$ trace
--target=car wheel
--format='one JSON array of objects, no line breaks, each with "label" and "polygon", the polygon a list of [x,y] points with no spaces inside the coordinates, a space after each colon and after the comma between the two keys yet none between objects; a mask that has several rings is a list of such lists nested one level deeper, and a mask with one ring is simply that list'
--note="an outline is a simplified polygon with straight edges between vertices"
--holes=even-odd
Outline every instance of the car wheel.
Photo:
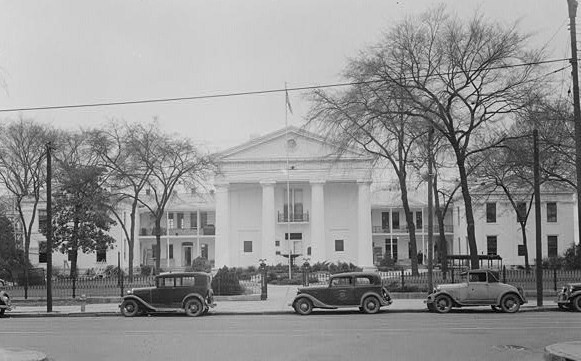
[{"label": "car wheel", "polygon": [[572,300],[571,306],[572,308],[573,309],[578,312],[581,312],[581,295],[577,296]]},{"label": "car wheel", "polygon": [[373,296],[367,296],[363,301],[363,311],[368,314],[373,314],[377,313],[380,309],[380,303],[377,297]]},{"label": "car wheel", "polygon": [[204,311],[204,307],[201,302],[201,301],[196,298],[192,298],[188,300],[187,300],[184,307],[187,316],[194,317],[196,317],[202,315]]},{"label": "car wheel", "polygon": [[500,306],[503,312],[509,313],[513,313],[517,312],[520,308],[520,301],[516,295],[512,294],[507,294],[501,299],[501,303]]},{"label": "car wheel", "polygon": [[312,312],[313,308],[313,306],[312,302],[308,299],[303,297],[304,298],[300,298],[295,302],[294,306],[295,312],[301,315],[308,315]]},{"label": "car wheel", "polygon": [[491,305],[491,309],[496,312],[498,312],[502,310],[497,306],[495,305]]},{"label": "car wheel", "polygon": [[452,301],[450,297],[446,295],[439,295],[441,296],[437,296],[434,302],[434,310],[439,313],[447,313],[451,310],[452,306]]},{"label": "car wheel", "polygon": [[139,307],[138,302],[132,299],[127,299],[129,300],[124,300],[121,305],[121,312],[123,316],[128,317],[132,317],[136,316],[139,312]]}]

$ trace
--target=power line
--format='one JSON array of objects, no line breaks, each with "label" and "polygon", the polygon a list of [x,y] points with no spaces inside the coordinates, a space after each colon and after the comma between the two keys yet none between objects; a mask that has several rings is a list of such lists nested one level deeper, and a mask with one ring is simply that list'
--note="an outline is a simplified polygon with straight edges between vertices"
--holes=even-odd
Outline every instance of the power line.
[{"label": "power line", "polygon": [[[226,93],[210,95],[189,96],[185,97],[145,99],[141,100],[94,103],[73,104],[67,105],[41,106],[14,108],[0,109],[0,113],[7,112],[68,109],[97,107],[158,103],[186,101],[195,100],[232,97],[255,95],[259,95],[288,92],[289,91],[300,91],[339,87],[376,83],[385,81],[383,80],[370,80],[366,81],[338,83],[298,87],[239,92]],[[493,70],[513,68],[527,66],[553,63],[565,61],[569,61],[568,57],[567,58],[557,59],[525,63],[519,64],[505,65],[487,68],[489,70]],[[450,75],[464,73],[460,71],[455,72],[437,73],[431,75]]]}]

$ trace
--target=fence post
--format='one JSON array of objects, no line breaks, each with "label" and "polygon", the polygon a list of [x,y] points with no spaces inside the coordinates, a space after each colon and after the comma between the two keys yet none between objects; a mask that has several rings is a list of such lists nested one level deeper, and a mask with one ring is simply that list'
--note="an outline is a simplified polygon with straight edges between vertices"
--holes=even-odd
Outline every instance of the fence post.
[{"label": "fence post", "polygon": [[267,260],[263,259],[259,259],[260,264],[260,268],[259,266],[261,277],[261,300],[266,300],[267,298],[267,267],[265,261]]},{"label": "fence post", "polygon": [[553,271],[553,276],[554,290],[556,293],[557,289],[557,270],[555,267]]},{"label": "fence post", "polygon": [[401,269],[401,287],[403,292],[403,290],[405,286],[404,275],[404,271],[405,270]]},{"label": "fence post", "polygon": [[502,272],[503,280],[503,281],[501,282],[506,283],[506,266],[503,266]]}]

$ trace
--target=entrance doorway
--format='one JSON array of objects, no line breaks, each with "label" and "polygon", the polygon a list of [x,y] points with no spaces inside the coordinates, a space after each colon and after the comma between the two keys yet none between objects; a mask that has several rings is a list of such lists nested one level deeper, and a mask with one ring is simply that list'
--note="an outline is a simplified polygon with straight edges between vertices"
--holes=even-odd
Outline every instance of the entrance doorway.
[{"label": "entrance doorway", "polygon": [[184,242],[182,245],[182,266],[185,267],[189,267],[192,265],[193,247],[193,243],[191,242]]},{"label": "entrance doorway", "polygon": [[398,245],[397,238],[386,238],[385,241],[385,255],[390,257],[394,262],[397,262],[398,258]]}]

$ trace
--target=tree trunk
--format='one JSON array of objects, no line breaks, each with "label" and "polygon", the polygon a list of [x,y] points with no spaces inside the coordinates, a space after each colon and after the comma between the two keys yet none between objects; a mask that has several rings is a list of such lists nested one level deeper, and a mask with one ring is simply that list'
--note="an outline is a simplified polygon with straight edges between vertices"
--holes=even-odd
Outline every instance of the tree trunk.
[{"label": "tree trunk", "polygon": [[134,199],[132,206],[132,210],[130,214],[130,236],[128,240],[129,255],[128,274],[130,283],[133,281],[134,274],[133,273],[134,253],[135,237],[135,224],[137,204],[137,199]]},{"label": "tree trunk", "polygon": [[417,250],[416,238],[415,229],[415,225],[412,212],[410,212],[409,201],[408,203],[407,187],[405,181],[400,178],[400,184],[402,204],[404,209],[408,231],[409,237],[410,239],[409,243],[411,263],[412,275],[416,276],[419,275],[418,269]]},{"label": "tree trunk", "polygon": [[459,150],[456,150],[457,162],[459,173],[463,198],[464,199],[465,213],[467,225],[467,233],[471,265],[471,269],[479,269],[479,264],[478,253],[475,235],[475,224],[470,193],[469,190],[464,158],[462,154],[460,154]]},{"label": "tree trunk", "polygon": [[[28,262],[25,262],[24,267],[24,298],[28,300],[28,291],[29,277],[29,273]],[[25,239],[25,261],[29,260],[28,254],[29,255],[30,240],[30,236],[28,236],[26,241]]]},{"label": "tree trunk", "polygon": [[523,244],[525,253],[524,258],[525,256],[525,268],[528,273],[530,271],[530,267],[528,253],[528,249],[526,231],[526,224],[522,223],[521,224],[521,230],[523,238]]},{"label": "tree trunk", "polygon": [[161,258],[161,216],[156,216],[155,225],[156,242],[155,259],[155,269],[157,275],[161,267],[161,262],[160,264]]},{"label": "tree trunk", "polygon": [[447,276],[448,267],[447,266],[447,241],[445,236],[445,232],[444,219],[445,213],[444,215],[440,206],[439,196],[437,182],[437,176],[434,176],[433,184],[434,192],[435,211],[438,223],[439,229],[439,251],[441,264],[441,268],[443,279],[446,280]]}]

